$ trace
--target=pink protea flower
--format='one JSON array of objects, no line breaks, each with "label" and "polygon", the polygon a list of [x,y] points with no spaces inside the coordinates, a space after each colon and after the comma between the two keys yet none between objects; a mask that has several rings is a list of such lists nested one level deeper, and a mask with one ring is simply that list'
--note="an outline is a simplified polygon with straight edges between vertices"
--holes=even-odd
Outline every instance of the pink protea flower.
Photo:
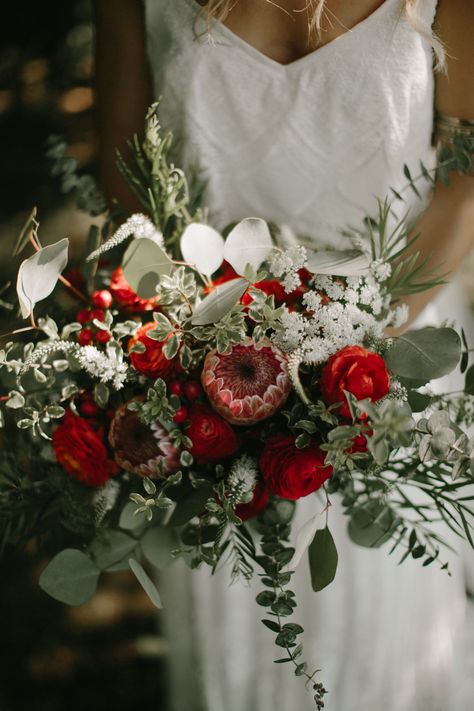
[{"label": "pink protea flower", "polygon": [[166,430],[157,423],[153,423],[149,426],[141,422],[137,413],[128,409],[127,402],[118,408],[112,420],[109,432],[109,442],[114,451],[115,460],[122,469],[135,474],[152,478],[158,476],[161,468],[163,474],[170,474],[180,470],[179,453],[172,443]]},{"label": "pink protea flower", "polygon": [[249,337],[243,342],[233,346],[222,355],[213,349],[206,357],[201,378],[204,389],[213,408],[230,423],[246,425],[253,424],[272,416],[284,403],[291,389],[291,384],[288,376],[285,356],[266,339],[256,343]]}]

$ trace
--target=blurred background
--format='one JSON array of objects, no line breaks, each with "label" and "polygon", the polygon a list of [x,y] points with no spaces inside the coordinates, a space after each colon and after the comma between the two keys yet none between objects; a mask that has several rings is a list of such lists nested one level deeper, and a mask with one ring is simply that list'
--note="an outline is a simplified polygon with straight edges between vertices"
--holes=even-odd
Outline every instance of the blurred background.
[{"label": "blurred background", "polygon": [[[44,563],[32,550],[10,552],[0,562],[0,711],[48,711],[113,709],[119,711],[148,704],[158,711],[166,709],[166,690],[163,683],[166,650],[157,629],[156,611],[135,581],[125,574],[108,577],[91,603],[80,608],[68,608],[47,597],[36,584]],[[85,239],[89,217],[75,210],[72,201],[61,193],[59,178],[50,176],[50,165],[45,156],[45,141],[52,134],[63,134],[82,171],[94,173],[97,149],[94,132],[93,57],[93,22],[92,3],[88,0],[46,0],[42,2],[22,0],[3,4],[0,27],[0,333],[4,333],[13,315],[1,298],[1,287],[15,276],[16,265],[10,256],[20,229],[33,206],[37,206],[43,244],[67,236],[79,242]]]}]

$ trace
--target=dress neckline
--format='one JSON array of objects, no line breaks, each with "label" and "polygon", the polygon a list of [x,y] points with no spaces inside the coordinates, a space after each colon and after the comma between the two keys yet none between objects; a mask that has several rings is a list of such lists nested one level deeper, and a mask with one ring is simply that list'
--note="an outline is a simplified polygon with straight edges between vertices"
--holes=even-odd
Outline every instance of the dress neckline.
[{"label": "dress neckline", "polygon": [[[213,26],[222,36],[227,38],[232,44],[238,47],[248,55],[259,63],[282,73],[288,73],[310,64],[322,55],[326,54],[335,46],[340,46],[349,36],[353,36],[377,20],[392,2],[400,0],[383,0],[385,1],[366,17],[337,37],[327,43],[303,56],[289,63],[285,64],[273,59],[249,43],[229,28],[222,22],[218,20],[213,21]],[[199,10],[199,6],[196,0],[183,0],[193,11],[196,18]]]}]

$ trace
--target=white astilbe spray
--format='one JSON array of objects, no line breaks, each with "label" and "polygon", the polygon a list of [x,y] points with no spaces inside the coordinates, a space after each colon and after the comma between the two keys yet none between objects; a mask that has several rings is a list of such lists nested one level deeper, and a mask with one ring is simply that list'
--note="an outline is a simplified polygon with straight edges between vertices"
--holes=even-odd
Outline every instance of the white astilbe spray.
[{"label": "white astilbe spray", "polygon": [[120,485],[116,480],[110,479],[106,484],[98,489],[94,494],[92,501],[94,508],[94,514],[95,522],[97,526],[101,524],[107,513],[113,509],[117,501],[120,491]]},{"label": "white astilbe spray", "polygon": [[117,230],[112,237],[89,255],[86,261],[91,261],[96,259],[111,249],[117,246],[133,235],[136,239],[143,238],[150,239],[160,246],[163,246],[163,236],[148,217],[140,213],[136,213],[129,217]]},{"label": "white astilbe spray", "polygon": [[42,365],[47,357],[58,352],[62,352],[75,358],[83,370],[94,379],[104,383],[111,383],[115,390],[121,389],[126,383],[128,367],[126,363],[118,361],[116,357],[110,357],[94,346],[81,346],[70,341],[55,340],[48,343],[38,345],[25,361],[20,371],[20,375],[28,370]]},{"label": "white astilbe spray", "polygon": [[126,362],[120,362],[115,358],[110,357],[97,349],[95,346],[89,346],[79,347],[76,357],[82,369],[94,379],[98,380],[103,383],[111,383],[115,390],[120,390],[124,385],[126,381],[128,368]]},{"label": "white astilbe spray", "polygon": [[227,481],[228,497],[234,505],[241,503],[246,503],[250,501],[257,482],[258,472],[258,464],[256,459],[248,455],[244,454],[236,460],[233,464]]}]

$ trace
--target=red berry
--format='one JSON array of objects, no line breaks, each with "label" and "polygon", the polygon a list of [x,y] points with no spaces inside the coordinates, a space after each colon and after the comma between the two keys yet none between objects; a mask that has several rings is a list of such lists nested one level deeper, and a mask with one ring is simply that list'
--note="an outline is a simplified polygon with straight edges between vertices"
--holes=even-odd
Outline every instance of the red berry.
[{"label": "red berry", "polygon": [[107,290],[100,290],[93,293],[91,298],[93,306],[100,308],[110,308],[112,301],[112,294]]},{"label": "red berry", "polygon": [[96,417],[100,413],[100,409],[91,397],[80,401],[78,407],[80,414],[86,417]]},{"label": "red berry", "polygon": [[83,309],[79,311],[78,311],[76,315],[76,319],[78,323],[84,324],[91,320],[91,310],[89,309]]},{"label": "red berry", "polygon": [[100,329],[95,335],[95,338],[98,343],[104,344],[108,342],[111,338],[111,332]]},{"label": "red berry", "polygon": [[92,342],[93,338],[93,331],[89,328],[83,328],[78,334],[78,341],[79,345],[84,346],[88,345]]},{"label": "red berry", "polygon": [[104,320],[104,311],[100,309],[95,309],[90,311],[90,319],[91,321],[95,319],[101,322],[105,321]]},{"label": "red berry", "polygon": [[196,400],[202,393],[202,388],[199,382],[193,380],[189,380],[191,381],[186,382],[184,386],[184,390],[186,398],[190,401]]},{"label": "red berry", "polygon": [[188,418],[188,410],[186,407],[182,406],[177,410],[175,416],[174,414],[173,421],[177,424],[181,424],[185,422]]},{"label": "red berry", "polygon": [[175,395],[180,397],[183,395],[184,389],[183,384],[181,381],[177,380],[172,380],[168,385],[168,390],[171,395]]}]

